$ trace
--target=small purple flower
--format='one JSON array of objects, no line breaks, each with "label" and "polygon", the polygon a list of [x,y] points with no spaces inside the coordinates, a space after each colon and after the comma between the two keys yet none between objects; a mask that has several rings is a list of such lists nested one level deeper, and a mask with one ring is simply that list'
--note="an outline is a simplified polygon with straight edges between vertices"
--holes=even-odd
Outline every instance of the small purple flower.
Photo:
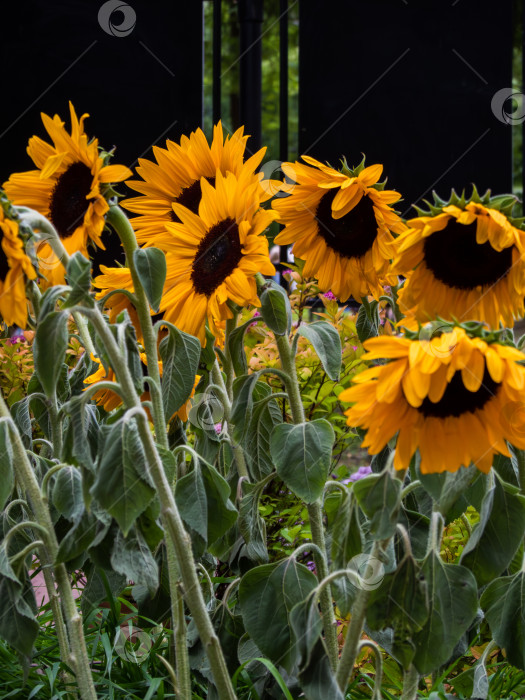
[{"label": "small purple flower", "polygon": [[352,346],[352,349],[354,352],[358,350],[358,347],[356,346]]},{"label": "small purple flower", "polygon": [[325,299],[330,300],[335,300],[337,299],[335,295],[334,295],[332,291],[329,291],[323,294],[323,295]]},{"label": "small purple flower", "polygon": [[291,269],[286,269],[288,270],[284,270],[282,274],[284,275],[289,274],[291,275],[293,272]]},{"label": "small purple flower", "polygon": [[214,428],[217,435],[218,435],[221,433],[222,429],[222,423],[218,423],[214,425]]},{"label": "small purple flower", "polygon": [[309,570],[315,573],[316,571],[316,569],[314,561],[310,561],[306,562],[306,565]]},{"label": "small purple flower", "polygon": [[370,465],[365,466],[359,467],[359,469],[348,478],[342,480],[343,484],[355,483],[357,481],[373,473]]},{"label": "small purple flower", "polygon": [[16,345],[17,343],[25,341],[25,337],[22,329],[17,327],[13,332],[8,342],[12,345]]}]

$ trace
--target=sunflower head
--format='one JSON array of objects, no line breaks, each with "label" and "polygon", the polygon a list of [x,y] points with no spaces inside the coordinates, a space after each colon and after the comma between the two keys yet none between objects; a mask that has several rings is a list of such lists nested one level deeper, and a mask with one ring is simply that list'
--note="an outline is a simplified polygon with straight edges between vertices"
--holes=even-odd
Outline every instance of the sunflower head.
[{"label": "sunflower head", "polygon": [[[105,222],[104,216],[109,208],[106,198],[113,194],[110,184],[122,181],[133,174],[125,166],[108,164],[111,153],[99,151],[97,139],[88,140],[84,127],[85,113],[79,120],[70,102],[71,134],[67,131],[64,124],[57,114],[52,119],[47,115],[41,114],[43,122],[52,144],[36,136],[30,138],[27,150],[37,169],[13,174],[4,185],[7,194],[14,204],[31,207],[49,219],[57,231],[68,253],[79,251],[88,257],[87,246],[90,241],[104,249],[101,237]],[[64,283],[64,269],[47,242],[41,242],[37,249],[42,274],[47,282],[43,285]]]},{"label": "sunflower head", "polygon": [[164,236],[166,223],[181,222],[176,210],[176,205],[182,205],[197,215],[202,197],[202,179],[214,187],[217,170],[224,176],[231,172],[248,187],[257,182],[261,201],[269,199],[273,190],[257,171],[266,150],[264,147],[245,161],[244,158],[248,136],[244,134],[244,127],[240,127],[234,134],[224,136],[221,121],[214,126],[212,143],[208,143],[202,130],[198,129],[189,136],[183,136],[179,144],[168,140],[166,148],[152,147],[156,163],[146,159],[139,159],[137,174],[143,179],[127,181],[127,185],[142,195],[124,201],[122,206],[139,215],[131,220],[139,242],[145,245],[158,245],[157,236]]},{"label": "sunflower head", "polygon": [[338,398],[354,404],[346,413],[349,425],[363,427],[367,432],[363,445],[373,454],[377,453],[398,433],[394,466],[398,469],[407,468],[413,455],[419,449],[422,473],[453,472],[472,463],[485,473],[491,468],[495,453],[509,455],[506,440],[520,449],[525,448],[525,404],[522,397],[525,384],[525,355],[514,347],[497,341],[502,337],[484,333],[480,325],[477,337],[470,337],[462,326],[452,326],[440,332],[427,327],[420,330],[419,336],[404,337],[386,336],[371,339],[363,343],[367,352],[362,359],[388,361],[368,368],[354,378],[354,386],[342,392]]},{"label": "sunflower head", "polygon": [[[28,243],[20,230],[18,222],[5,195],[1,192],[0,199],[0,324],[16,325],[22,328],[26,328],[27,316],[26,281],[36,279],[36,272],[32,260],[26,252],[26,243]],[[28,245],[30,251],[32,246]]]},{"label": "sunflower head", "polygon": [[392,232],[400,233],[406,228],[391,205],[400,199],[401,195],[394,191],[384,189],[385,183],[379,183],[384,166],[378,164],[366,167],[364,161],[353,170],[344,162],[340,172],[308,156],[301,156],[308,165],[297,163],[286,163],[281,167],[286,176],[298,184],[283,186],[291,196],[275,200],[272,204],[285,228],[274,240],[279,244],[293,244],[294,255],[305,261],[305,276],[317,277],[321,291],[330,290],[343,301],[352,296],[357,299],[371,294],[378,298],[384,284],[397,284],[397,277],[391,274],[389,245],[393,242]]},{"label": "sunflower head", "polygon": [[524,315],[525,277],[525,233],[522,229],[523,219],[512,219],[512,211],[517,199],[509,195],[491,197],[489,191],[481,197],[475,188],[469,199],[454,192],[447,203],[435,196],[427,211],[418,208],[418,216],[408,221],[408,228],[391,245],[394,272],[408,277],[399,295],[400,307],[407,317],[423,323],[438,316],[463,322],[469,319],[482,320],[495,329],[501,324],[512,326],[515,318]]},{"label": "sunflower head", "polygon": [[275,269],[269,259],[268,242],[263,232],[276,217],[271,210],[261,209],[261,189],[257,180],[246,187],[246,182],[231,173],[224,175],[217,170],[214,187],[203,177],[201,181],[202,196],[198,216],[181,204],[174,204],[173,209],[180,221],[166,224],[166,234],[157,239],[157,246],[165,251],[168,270],[160,310],[166,319],[182,330],[198,337],[204,346],[206,318],[212,331],[220,340],[224,322],[233,315],[229,304],[259,306],[255,277],[257,272],[267,275],[275,275]]}]

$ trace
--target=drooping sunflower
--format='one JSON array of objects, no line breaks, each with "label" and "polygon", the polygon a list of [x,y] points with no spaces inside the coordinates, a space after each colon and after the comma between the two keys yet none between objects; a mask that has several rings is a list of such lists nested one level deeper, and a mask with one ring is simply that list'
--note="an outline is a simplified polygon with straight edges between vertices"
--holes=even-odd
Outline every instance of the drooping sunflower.
[{"label": "drooping sunflower", "polygon": [[458,326],[427,340],[405,337],[376,337],[365,342],[365,360],[388,359],[388,363],[373,366],[354,377],[355,385],[339,394],[340,400],[354,404],[346,413],[349,425],[365,428],[367,432],[363,445],[375,455],[398,433],[394,465],[398,469],[407,468],[414,453],[419,449],[422,473],[453,472],[472,463],[483,472],[490,471],[495,453],[509,456],[506,440],[520,449],[525,449],[525,404],[522,397],[525,384],[525,355],[515,348],[495,342],[493,337],[469,337],[463,328]]},{"label": "drooping sunflower", "polygon": [[229,300],[241,306],[252,305],[259,306],[255,277],[257,272],[267,275],[275,275],[275,269],[269,259],[268,242],[263,232],[276,217],[273,211],[260,209],[261,194],[258,181],[248,186],[231,172],[224,176],[217,170],[214,188],[203,176],[201,180],[202,196],[198,216],[181,204],[174,204],[173,208],[181,223],[166,223],[166,234],[158,245],[166,252],[167,275],[160,307],[165,319],[184,331],[198,337],[203,346],[205,342],[205,323],[207,318],[211,330],[219,339],[222,334],[222,322],[233,316],[228,304]]},{"label": "drooping sunflower", "polygon": [[383,284],[397,284],[397,277],[389,270],[391,254],[388,244],[393,241],[392,232],[400,233],[406,228],[400,218],[391,207],[402,196],[397,192],[384,189],[384,184],[378,182],[383,170],[383,165],[364,166],[364,161],[352,171],[345,166],[340,172],[308,156],[301,156],[309,165],[298,163],[284,163],[281,168],[289,179],[295,181],[297,185],[286,185],[282,188],[291,194],[287,197],[274,200],[272,204],[285,228],[274,240],[279,244],[293,244],[293,254],[305,261],[304,277],[317,277],[321,291],[331,291],[344,302],[352,295],[357,300],[369,294],[379,297]]},{"label": "drooping sunflower", "polygon": [[[109,154],[99,153],[98,139],[89,140],[84,131],[84,120],[90,115],[84,114],[79,120],[70,102],[71,134],[65,129],[64,123],[57,114],[51,119],[48,115],[42,114],[43,123],[54,145],[49,144],[37,136],[30,137],[27,151],[36,166],[36,170],[13,174],[3,186],[8,196],[15,205],[31,207],[49,219],[57,231],[68,253],[81,252],[87,257],[87,246],[89,241],[104,249],[101,237],[105,222],[104,216],[110,208],[103,193],[110,183],[117,183],[133,175],[125,165],[107,165]],[[59,284],[64,282],[64,269],[48,244],[43,242],[37,248],[41,271],[48,284]]]},{"label": "drooping sunflower", "polygon": [[24,245],[19,233],[18,223],[12,220],[5,215],[2,207],[0,205],[0,325],[3,321],[7,326],[16,325],[25,329],[27,321],[27,304],[25,287],[27,278],[31,280],[36,279],[36,273],[30,259],[24,249]]},{"label": "drooping sunflower", "polygon": [[271,189],[263,184],[262,177],[254,172],[260,164],[266,150],[264,147],[244,162],[244,157],[248,136],[243,135],[244,127],[240,127],[233,135],[224,137],[221,121],[214,128],[212,144],[209,145],[201,128],[182,138],[180,144],[168,140],[166,149],[154,146],[153,151],[157,164],[147,159],[139,159],[138,173],[143,180],[128,180],[127,185],[144,196],[123,200],[122,206],[139,215],[131,220],[140,244],[158,246],[157,236],[165,234],[165,223],[181,222],[173,205],[178,203],[197,215],[202,195],[201,179],[205,178],[208,183],[214,185],[217,170],[224,175],[229,171],[248,186],[254,182],[261,182],[261,200],[271,197]]},{"label": "drooping sunflower", "polygon": [[[94,393],[93,398],[97,404],[103,407],[107,413],[119,407],[122,403],[121,397],[110,389],[102,389]],[[115,374],[112,368],[108,368],[107,373],[99,359],[93,356],[92,359],[99,365],[98,369],[84,380],[84,384],[91,385],[103,381],[107,381],[112,382],[116,381]],[[196,387],[201,379],[200,375],[196,375],[193,389],[189,398],[175,414],[169,418],[168,423],[175,417],[179,417],[183,422],[187,421],[192,399],[194,395]],[[140,357],[142,362],[145,374],[147,374],[147,357],[145,353],[141,353]],[[141,395],[141,401],[150,401],[150,395],[148,390]],[[162,361],[159,360],[159,369],[162,377]]]},{"label": "drooping sunflower", "polygon": [[430,211],[408,221],[409,228],[392,243],[393,268],[398,273],[408,277],[399,295],[399,306],[407,317],[423,323],[438,317],[461,322],[471,319],[483,321],[493,328],[497,328],[501,322],[511,328],[515,319],[524,315],[525,277],[525,232],[515,226],[509,216],[516,199],[504,196],[491,199],[489,192],[481,199],[475,190],[470,202],[453,193],[450,203],[446,203],[436,197]]}]

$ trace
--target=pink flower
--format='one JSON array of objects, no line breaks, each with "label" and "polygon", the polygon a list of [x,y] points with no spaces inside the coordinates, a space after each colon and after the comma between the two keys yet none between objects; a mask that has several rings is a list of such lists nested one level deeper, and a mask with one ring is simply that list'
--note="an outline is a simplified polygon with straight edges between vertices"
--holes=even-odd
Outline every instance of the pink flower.
[{"label": "pink flower", "polygon": [[330,300],[335,300],[337,299],[333,292],[329,291],[323,294],[323,295],[325,299]]},{"label": "pink flower", "polygon": [[371,466],[367,465],[361,467],[348,478],[342,480],[343,484],[355,483],[357,481],[363,478],[372,474]]}]

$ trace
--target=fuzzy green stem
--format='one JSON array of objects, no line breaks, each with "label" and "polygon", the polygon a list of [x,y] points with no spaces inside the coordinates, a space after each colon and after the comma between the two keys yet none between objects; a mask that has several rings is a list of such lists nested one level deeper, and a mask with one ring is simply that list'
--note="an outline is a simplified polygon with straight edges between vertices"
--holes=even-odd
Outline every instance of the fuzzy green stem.
[{"label": "fuzzy green stem", "polygon": [[[174,629],[176,677],[177,677],[177,697],[181,700],[191,700],[191,678],[187,646],[186,628],[183,597],[181,593],[179,582],[174,576],[169,575],[169,584],[171,603],[171,610]],[[170,572],[174,571],[178,571],[177,558],[174,545],[170,538],[166,538],[166,545],[168,568]]]},{"label": "fuzzy green stem", "polygon": [[[369,592],[366,588],[362,587],[357,594],[352,610],[352,616],[340,660],[336,678],[339,687],[344,694],[346,691],[357,657],[359,649],[359,645],[365,620]],[[378,558],[380,553],[380,547],[377,541],[375,541],[370,555],[370,559]],[[366,571],[363,578],[367,579],[368,574]]]},{"label": "fuzzy green stem", "polygon": [[403,691],[401,700],[416,700],[417,698],[418,688],[420,676],[414,665],[410,665],[403,675]]},{"label": "fuzzy green stem", "polygon": [[[149,303],[142,285],[135,265],[134,254],[139,247],[137,243],[135,234],[127,217],[117,204],[110,207],[107,217],[108,222],[112,225],[121,240],[126,256],[128,266],[131,274],[136,300],[136,308],[143,337],[144,346],[148,362],[148,373],[157,386],[161,386],[157,347],[157,339],[152,322]],[[169,447],[162,397],[158,392],[151,391],[152,412],[157,442],[165,448]]]},{"label": "fuzzy green stem", "polygon": [[236,698],[219,640],[216,634],[208,614],[195,568],[191,546],[191,540],[185,529],[151,432],[149,428],[147,417],[134,388],[129,370],[123,361],[117,344],[98,309],[82,309],[91,319],[96,331],[103,343],[122,389],[125,403],[131,409],[127,415],[136,415],[139,434],[143,443],[148,467],[156,489],[161,506],[162,519],[168,535],[173,542],[178,562],[178,571],[170,570],[170,576],[177,580],[179,572],[183,583],[183,594],[194,620],[209,661],[220,699],[231,700]]},{"label": "fuzzy green stem", "polygon": [[58,402],[56,392],[55,390],[52,397],[46,402],[47,404],[51,429],[51,438],[53,445],[53,453],[55,457],[61,459],[63,441],[62,436],[62,420],[59,414],[58,407]]},{"label": "fuzzy green stem", "polygon": [[519,480],[521,494],[525,494],[525,450],[522,450],[515,448],[514,451],[517,461]]},{"label": "fuzzy green stem", "polygon": [[226,376],[226,387],[228,395],[231,401],[233,394],[233,388],[234,374],[233,363],[231,357],[228,340],[231,333],[236,327],[237,323],[238,314],[234,312],[233,319],[226,319],[225,345],[224,348],[225,364],[224,368]]},{"label": "fuzzy green stem", "polygon": [[[305,417],[295,363],[288,337],[275,335],[283,370],[287,374],[289,379],[286,386],[293,420],[297,425],[305,422]],[[314,552],[314,560],[319,580],[324,580],[328,575],[327,552],[322,517],[322,502],[318,500],[313,503],[307,504],[307,508],[313,542],[317,548]],[[320,597],[320,603],[327,649],[331,667],[336,670],[338,662],[338,648],[336,624],[330,585],[322,589]]]},{"label": "fuzzy green stem", "polygon": [[[58,552],[58,544],[49,511],[42,498],[40,487],[28,458],[22,441],[3,398],[0,393],[0,417],[7,419],[11,429],[14,464],[18,481],[26,493],[35,519],[45,532],[45,546],[41,547],[39,553],[40,560],[44,567],[53,566],[56,580],[67,626],[70,651],[64,650],[65,659],[73,668],[82,700],[97,700],[89,663],[82,626],[82,621],[73,597],[67,572],[64,564],[55,565]],[[57,635],[62,644],[67,636],[63,627]],[[57,629],[62,620],[60,616],[54,618]]]}]

